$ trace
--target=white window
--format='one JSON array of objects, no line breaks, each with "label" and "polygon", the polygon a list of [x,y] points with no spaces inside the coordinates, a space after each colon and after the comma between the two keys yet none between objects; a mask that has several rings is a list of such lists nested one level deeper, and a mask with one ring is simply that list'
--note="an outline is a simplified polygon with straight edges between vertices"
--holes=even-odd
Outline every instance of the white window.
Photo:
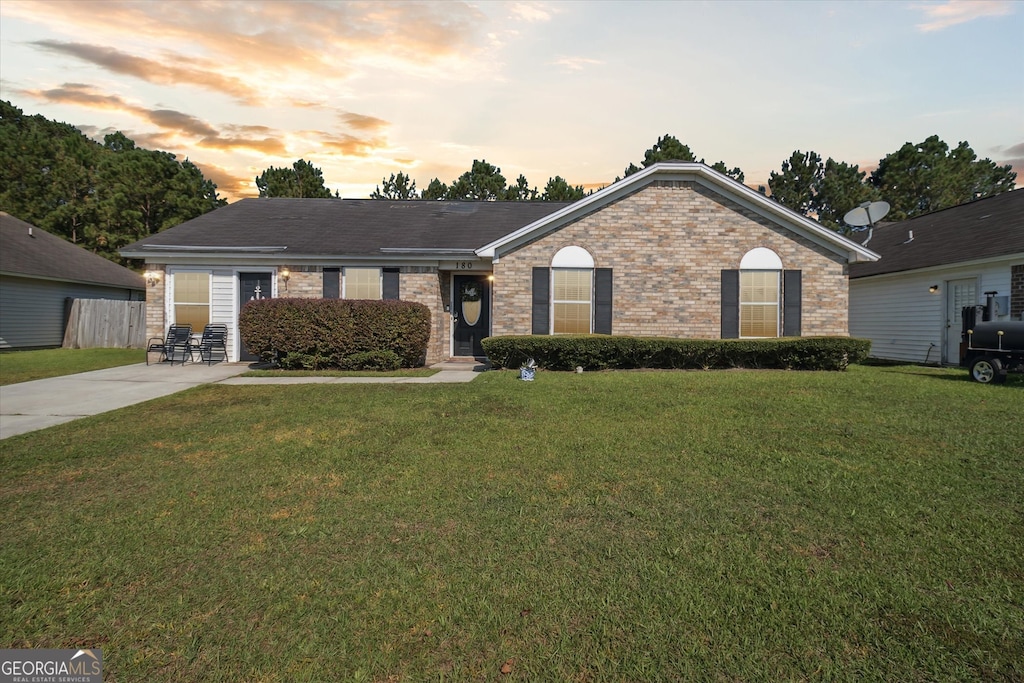
[{"label": "white window", "polygon": [[782,268],[781,259],[771,249],[757,248],[747,253],[743,258],[740,265],[739,331],[741,338],[778,337],[780,321],[780,275]]},{"label": "white window", "polygon": [[176,324],[191,324],[193,331],[201,331],[210,321],[210,274],[206,272],[179,272],[174,273],[173,280],[173,319]]},{"label": "white window", "polygon": [[588,334],[592,332],[593,309],[593,274],[594,262],[589,252],[579,246],[569,246],[558,251],[552,262],[552,334]]},{"label": "white window", "polygon": [[344,278],[342,298],[349,299],[373,299],[378,300],[382,298],[381,289],[381,268],[355,268],[345,267],[344,272]]}]

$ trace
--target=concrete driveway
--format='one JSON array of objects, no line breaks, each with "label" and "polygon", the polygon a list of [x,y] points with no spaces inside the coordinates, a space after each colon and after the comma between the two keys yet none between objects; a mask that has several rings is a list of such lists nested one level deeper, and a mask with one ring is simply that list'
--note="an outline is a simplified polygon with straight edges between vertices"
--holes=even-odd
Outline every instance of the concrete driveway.
[{"label": "concrete driveway", "polygon": [[250,367],[245,363],[220,363],[210,366],[199,363],[172,366],[165,363],[151,365],[137,364],[27,382],[0,387],[0,439],[71,421],[83,417],[97,414],[168,395],[199,385],[223,380],[245,372]]},{"label": "concrete driveway", "polygon": [[172,366],[166,363],[151,365],[137,364],[4,386],[0,387],[0,439],[48,427],[168,395],[205,383],[243,384],[382,383],[404,384],[469,382],[490,366],[486,363],[457,361],[439,363],[430,367],[440,371],[429,377],[308,377],[252,378],[235,377],[250,369],[248,363],[220,363],[210,366],[199,363]]}]

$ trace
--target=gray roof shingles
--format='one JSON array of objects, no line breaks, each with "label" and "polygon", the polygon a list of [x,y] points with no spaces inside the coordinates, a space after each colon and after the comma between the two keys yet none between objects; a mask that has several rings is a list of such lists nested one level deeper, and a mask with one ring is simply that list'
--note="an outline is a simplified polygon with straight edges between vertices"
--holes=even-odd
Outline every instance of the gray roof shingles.
[{"label": "gray roof shingles", "polygon": [[[882,256],[877,262],[850,264],[851,278],[857,278],[998,257],[1024,252],[1024,189],[1018,189],[907,220],[876,226],[870,241],[866,246]],[[909,240],[909,232],[913,231],[913,240]]]},{"label": "gray roof shingles", "polygon": [[446,250],[458,251],[475,249],[567,206],[569,202],[457,202],[418,200],[396,201],[385,200],[260,198],[244,199],[124,247],[123,252],[142,252],[149,245],[165,245],[181,247],[286,247],[286,253],[300,255],[380,255],[383,249]]},{"label": "gray roof shingles", "polygon": [[146,290],[143,276],[8,214],[0,210],[0,272],[10,275],[42,278],[61,281],[84,283],[139,290]]}]

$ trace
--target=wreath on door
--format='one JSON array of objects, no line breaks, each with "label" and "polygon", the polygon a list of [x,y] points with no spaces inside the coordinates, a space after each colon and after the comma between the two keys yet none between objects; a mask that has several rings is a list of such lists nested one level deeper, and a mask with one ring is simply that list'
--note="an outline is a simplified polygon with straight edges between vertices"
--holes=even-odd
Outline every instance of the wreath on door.
[{"label": "wreath on door", "polygon": [[460,297],[462,301],[471,302],[481,301],[482,294],[478,283],[472,282],[464,282],[461,287]]}]

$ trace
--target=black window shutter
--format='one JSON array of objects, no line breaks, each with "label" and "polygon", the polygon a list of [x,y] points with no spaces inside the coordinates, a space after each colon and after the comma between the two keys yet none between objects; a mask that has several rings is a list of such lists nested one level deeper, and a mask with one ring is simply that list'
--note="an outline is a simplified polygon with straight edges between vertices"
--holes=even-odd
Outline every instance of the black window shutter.
[{"label": "black window shutter", "polygon": [[386,300],[396,300],[400,298],[400,273],[398,268],[383,268],[383,277],[382,298]]},{"label": "black window shutter", "polygon": [[739,338],[739,270],[721,270],[721,339]]},{"label": "black window shutter", "polygon": [[329,268],[325,267],[323,270],[323,298],[328,299],[335,299],[340,298],[340,268]]},{"label": "black window shutter", "polygon": [[550,309],[550,268],[534,267],[532,277],[532,334],[539,335],[545,335],[550,333],[549,313]]},{"label": "black window shutter", "polygon": [[783,293],[784,300],[783,313],[783,336],[790,337],[796,337],[801,336],[801,320],[802,274],[800,270],[784,270]]},{"label": "black window shutter", "polygon": [[599,334],[612,334],[612,296],[613,292],[612,269],[608,268],[599,268],[594,271],[595,281],[594,294],[595,298],[594,321],[593,332]]}]

